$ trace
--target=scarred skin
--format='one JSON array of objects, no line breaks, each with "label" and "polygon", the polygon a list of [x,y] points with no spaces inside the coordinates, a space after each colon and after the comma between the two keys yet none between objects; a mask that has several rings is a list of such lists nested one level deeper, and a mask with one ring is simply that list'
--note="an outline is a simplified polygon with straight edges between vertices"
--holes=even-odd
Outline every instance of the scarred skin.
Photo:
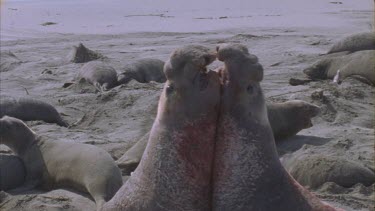
[{"label": "scarred skin", "polygon": [[223,45],[218,47],[218,59],[225,62],[223,86],[220,115],[215,150],[215,156],[213,174],[213,191],[212,210],[225,211],[278,210],[336,210],[332,207],[323,204],[315,197],[301,186],[288,174],[279,161],[271,128],[267,116],[267,111],[262,90],[259,83],[262,79],[263,69],[254,55],[250,55],[242,45]]},{"label": "scarred skin", "polygon": [[199,46],[186,46],[173,52],[170,58],[163,67],[167,80],[159,101],[157,116],[152,128],[147,146],[139,166],[132,174],[130,178],[110,201],[106,203],[103,210],[155,211],[162,210],[206,211],[211,209],[211,180],[214,145],[220,98],[220,83],[217,73],[211,72],[205,73],[205,67],[215,59],[215,54],[205,47]]}]

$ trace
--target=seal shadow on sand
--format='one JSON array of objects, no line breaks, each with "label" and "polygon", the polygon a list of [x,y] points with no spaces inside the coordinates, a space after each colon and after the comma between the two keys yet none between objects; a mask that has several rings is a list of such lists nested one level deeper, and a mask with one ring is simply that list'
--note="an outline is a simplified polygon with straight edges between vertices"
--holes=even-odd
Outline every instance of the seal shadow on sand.
[{"label": "seal shadow on sand", "polygon": [[279,156],[280,157],[284,155],[285,154],[294,152],[298,150],[304,146],[305,144],[309,145],[318,146],[324,145],[332,140],[332,138],[327,138],[315,136],[297,135],[290,137],[277,142],[276,141],[276,146]]}]

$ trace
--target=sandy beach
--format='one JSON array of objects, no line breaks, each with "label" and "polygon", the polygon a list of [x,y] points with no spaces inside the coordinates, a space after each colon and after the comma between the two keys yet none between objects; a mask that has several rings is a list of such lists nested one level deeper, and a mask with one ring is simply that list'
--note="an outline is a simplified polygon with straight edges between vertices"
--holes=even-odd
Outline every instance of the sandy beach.
[{"label": "sandy beach", "polygon": [[[337,85],[330,80],[315,81],[304,85],[292,86],[288,82],[290,78],[306,78],[302,70],[321,58],[335,42],[348,35],[374,30],[374,2],[370,0],[311,1],[291,0],[281,1],[271,0],[259,2],[253,1],[188,1],[176,3],[170,0],[156,2],[151,0],[133,1],[89,1],[6,0],[1,2],[0,60],[6,52],[12,52],[21,62],[10,70],[0,72],[0,94],[17,97],[30,97],[48,102],[54,106],[72,127],[66,128],[40,121],[26,122],[36,133],[56,141],[65,140],[95,145],[106,150],[116,160],[150,130],[155,117],[157,104],[163,85],[155,82],[147,83],[130,82],[100,94],[92,86],[76,84],[64,89],[63,84],[74,81],[82,64],[68,62],[67,57],[72,48],[80,43],[104,56],[103,60],[121,73],[126,65],[138,59],[147,58],[167,60],[173,50],[183,45],[198,44],[212,48],[221,43],[240,43],[246,45],[251,53],[257,55],[264,68],[264,79],[261,84],[268,102],[282,102],[294,99],[307,101],[321,107],[322,113],[313,119],[313,127],[303,130],[295,136],[277,143],[279,157],[302,154],[327,155],[356,162],[375,172],[374,154],[375,88],[354,80]],[[67,190],[57,189],[52,191],[36,190],[19,193],[0,192],[0,210],[95,210],[95,204],[87,194]],[[311,190],[322,200],[345,210],[372,210],[375,203],[374,184],[367,187],[361,184],[345,188],[329,182]],[[0,144],[0,153],[5,154],[13,153],[5,146]],[[315,92],[322,92],[325,99],[313,97]],[[216,60],[209,69],[217,68],[221,63]]]}]

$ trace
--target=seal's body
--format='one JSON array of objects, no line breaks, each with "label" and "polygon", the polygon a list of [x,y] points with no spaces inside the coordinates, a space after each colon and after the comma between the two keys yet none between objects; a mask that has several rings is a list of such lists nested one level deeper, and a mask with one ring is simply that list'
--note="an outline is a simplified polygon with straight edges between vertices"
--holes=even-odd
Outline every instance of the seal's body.
[{"label": "seal's body", "polygon": [[25,168],[23,163],[20,157],[14,155],[10,155],[0,154],[0,191],[3,190],[10,190],[19,187],[24,184],[26,173]]},{"label": "seal's body", "polygon": [[335,210],[323,204],[295,181],[282,166],[278,157],[272,132],[267,116],[267,111],[262,90],[259,83],[262,79],[263,69],[254,56],[249,54],[245,46],[239,45],[218,46],[218,58],[225,63],[224,72],[226,76],[224,81],[221,108],[215,152],[213,179],[213,210],[222,211],[229,211],[274,210]]},{"label": "seal's body", "polygon": [[311,118],[316,116],[320,113],[320,109],[318,106],[299,100],[292,100],[287,102],[279,103],[271,103],[267,105],[268,119],[274,135],[275,140],[284,139],[295,135],[303,129],[309,128],[313,126]]},{"label": "seal's body", "polygon": [[20,119],[24,121],[31,121],[40,120],[44,121],[48,123],[55,123],[61,126],[67,127],[68,125],[62,118],[55,108],[53,106],[46,102],[30,98],[24,98],[24,97],[17,99],[12,97],[6,96],[1,96],[0,105],[0,118],[6,115]]},{"label": "seal's body", "polygon": [[100,61],[91,61],[86,64],[80,69],[79,74],[79,78],[84,79],[89,83],[95,86],[100,92],[108,90],[118,85],[117,77],[117,73],[115,69],[112,67]]},{"label": "seal's body", "polygon": [[166,79],[164,72],[163,73],[164,62],[158,59],[141,59],[129,64],[125,67],[123,72],[119,74],[118,78],[119,84],[125,84],[129,82],[129,81],[133,79],[141,83],[148,83],[152,81],[154,81],[159,83],[163,83],[167,80]]},{"label": "seal's body", "polygon": [[370,84],[375,85],[375,50],[364,50],[349,54],[335,57],[327,58],[318,61],[308,68],[303,71],[309,77],[313,79],[333,79],[337,74],[338,70],[340,70],[338,81],[339,82],[343,80],[347,77],[358,76],[365,80]]},{"label": "seal's body", "polygon": [[167,80],[159,101],[157,116],[152,127],[148,143],[140,164],[125,184],[117,193],[112,200],[105,204],[104,210],[124,210],[141,211],[178,210],[205,211],[211,209],[211,174],[216,126],[220,96],[220,87],[218,75],[213,72],[206,73],[205,67],[215,59],[215,55],[206,48],[201,46],[187,46],[175,51],[165,65],[164,70]]},{"label": "seal's body", "polygon": [[331,53],[347,51],[352,52],[363,50],[375,50],[375,36],[374,32],[364,32],[362,33],[356,34],[346,37],[334,44],[328,52],[328,54]]},{"label": "seal's body", "polygon": [[26,170],[25,188],[33,188],[39,186],[43,188],[48,189],[63,187],[67,187],[90,193],[96,202],[99,211],[102,205],[111,198],[122,185],[122,179],[120,171],[114,162],[112,158],[106,151],[95,146],[64,141],[50,141],[38,136],[20,120],[10,117],[5,116],[0,121],[0,137],[5,145],[6,145],[21,158],[24,163]]}]

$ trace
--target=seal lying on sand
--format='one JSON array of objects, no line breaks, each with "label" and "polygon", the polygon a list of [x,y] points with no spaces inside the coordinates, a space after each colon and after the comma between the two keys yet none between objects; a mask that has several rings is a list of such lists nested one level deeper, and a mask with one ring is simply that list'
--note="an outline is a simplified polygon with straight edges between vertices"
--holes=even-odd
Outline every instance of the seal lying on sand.
[{"label": "seal lying on sand", "polygon": [[24,183],[26,173],[24,165],[22,161],[19,157],[14,155],[10,155],[0,154],[0,190],[10,190],[16,188],[20,186]]},{"label": "seal lying on sand", "polygon": [[284,139],[295,135],[303,129],[309,128],[313,126],[310,118],[316,117],[320,112],[320,108],[318,106],[299,100],[294,100],[281,103],[271,103],[267,105],[268,119],[274,135],[275,140]]},{"label": "seal lying on sand", "polygon": [[103,204],[111,198],[122,185],[122,180],[121,173],[111,157],[106,151],[95,146],[70,142],[54,141],[50,141],[38,136],[20,120],[15,118],[5,116],[0,119],[0,136],[2,143],[6,145],[16,154],[21,158],[25,165],[26,173],[25,186],[20,190],[29,189],[39,186],[48,189],[63,187],[68,187],[87,192],[93,197],[99,210]]},{"label": "seal lying on sand", "polygon": [[141,59],[133,63],[129,64],[124,68],[124,72],[120,73],[118,77],[119,84],[125,84],[129,82],[129,81],[133,79],[141,83],[148,83],[152,81],[163,83],[166,81],[166,78],[163,71],[164,62],[158,59]]},{"label": "seal lying on sand", "polygon": [[[308,128],[312,126],[311,119],[320,113],[320,109],[319,107],[301,100],[293,100],[282,103],[271,103],[267,105],[268,117],[274,136],[276,142],[283,139],[296,135],[300,130]],[[148,142],[149,133],[147,133],[135,144],[118,159],[116,163],[119,167],[124,175],[128,175],[135,170],[139,163],[141,159]]]},{"label": "seal lying on sand", "polygon": [[375,50],[364,50],[345,55],[329,58],[322,59],[303,71],[309,77],[313,79],[333,79],[337,74],[338,70],[340,70],[340,77],[337,81],[341,81],[350,76],[359,77],[363,79],[363,80],[367,80],[369,84],[375,85],[375,69],[374,71],[375,63]]},{"label": "seal lying on sand", "polygon": [[227,211],[271,210],[335,210],[333,208],[323,204],[294,180],[281,165],[276,150],[271,128],[267,118],[267,112],[263,94],[259,83],[262,79],[263,68],[257,61],[256,57],[241,50],[245,46],[233,45],[218,46],[218,59],[224,61],[226,78],[223,82],[223,91],[221,101],[221,113],[218,125],[213,174],[213,210]]},{"label": "seal lying on sand", "polygon": [[349,188],[358,183],[361,183],[368,187],[375,182],[375,174],[369,169],[356,162],[341,158],[332,156],[316,155],[283,155],[282,163],[286,169],[298,182],[304,186],[308,186],[311,188],[317,188],[327,182],[334,182],[343,187]]},{"label": "seal lying on sand", "polygon": [[106,91],[118,85],[117,74],[116,70],[112,67],[102,62],[98,61],[91,61],[86,64],[80,69],[79,74],[80,79],[84,79],[89,83],[95,86],[96,89],[100,92]]},{"label": "seal lying on sand", "polygon": [[356,34],[346,37],[343,39],[334,44],[328,52],[328,54],[338,52],[346,51],[353,52],[363,50],[375,50],[375,33],[373,32],[366,32],[362,33]]},{"label": "seal lying on sand", "polygon": [[215,54],[205,47],[192,45],[175,50],[165,65],[164,70],[167,80],[159,101],[157,117],[153,125],[147,147],[139,166],[126,183],[109,202],[104,205],[104,210],[130,210],[134,211],[183,210],[205,211],[211,209],[211,173],[216,127],[220,97],[220,85],[217,73],[211,71],[207,73],[205,67],[215,59]]},{"label": "seal lying on sand", "polygon": [[38,100],[30,98],[21,98],[17,99],[9,96],[1,96],[0,107],[0,118],[6,115],[20,119],[24,121],[30,121],[41,120],[48,123],[55,123],[59,125],[64,127],[68,127],[68,125],[62,118],[55,108],[51,105],[45,102]]}]

